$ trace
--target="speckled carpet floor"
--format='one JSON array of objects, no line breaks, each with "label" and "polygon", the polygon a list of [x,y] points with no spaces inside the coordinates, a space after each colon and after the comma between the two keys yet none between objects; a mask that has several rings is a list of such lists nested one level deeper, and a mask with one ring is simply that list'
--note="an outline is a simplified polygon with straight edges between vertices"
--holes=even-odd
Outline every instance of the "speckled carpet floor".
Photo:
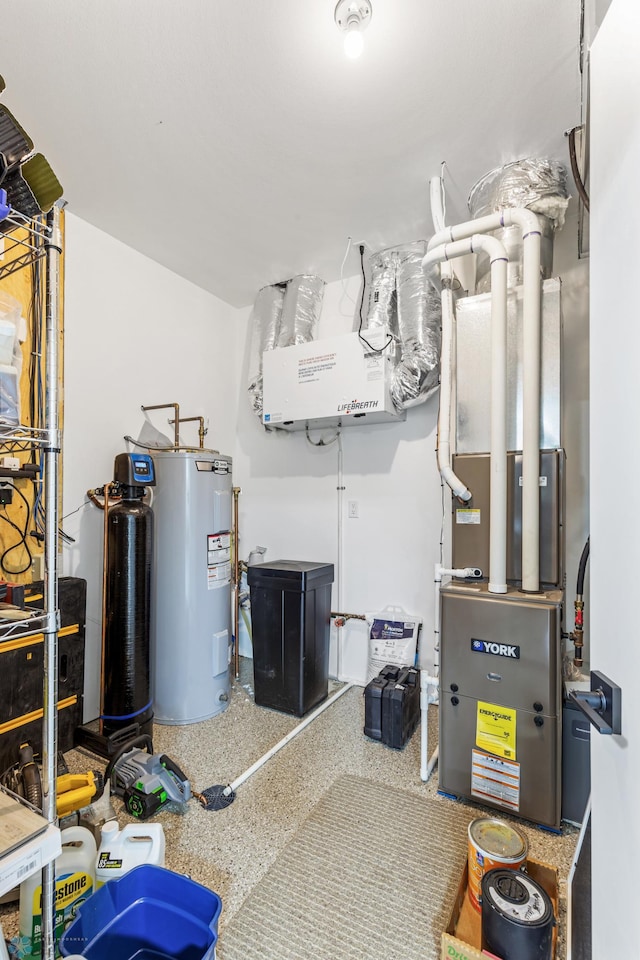
[{"label": "speckled carpet floor", "polygon": [[335,781],[293,839],[249,895],[219,940],[218,960],[332,960],[337,957],[351,960],[436,960],[440,955],[440,936],[448,917],[466,855],[467,811],[382,784],[352,776],[341,776]]}]

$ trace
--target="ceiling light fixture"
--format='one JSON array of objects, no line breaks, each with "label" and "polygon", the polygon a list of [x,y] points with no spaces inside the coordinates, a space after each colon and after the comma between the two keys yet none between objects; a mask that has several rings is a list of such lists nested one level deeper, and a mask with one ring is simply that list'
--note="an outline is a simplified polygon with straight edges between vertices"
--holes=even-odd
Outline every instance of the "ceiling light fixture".
[{"label": "ceiling light fixture", "polygon": [[335,10],[334,17],[336,23],[340,30],[344,32],[344,46],[345,54],[351,59],[355,59],[361,55],[363,48],[363,31],[371,20],[372,12],[371,4],[365,0],[338,0]]}]

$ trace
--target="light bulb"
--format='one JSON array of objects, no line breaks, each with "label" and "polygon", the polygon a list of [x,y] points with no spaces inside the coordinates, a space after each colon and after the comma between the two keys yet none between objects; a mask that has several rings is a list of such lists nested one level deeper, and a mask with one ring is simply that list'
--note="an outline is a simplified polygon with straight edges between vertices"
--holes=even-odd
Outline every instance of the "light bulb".
[{"label": "light bulb", "polygon": [[344,41],[344,49],[346,56],[352,59],[358,58],[362,53],[364,44],[362,32],[360,28],[360,19],[354,16],[350,18],[346,29]]}]

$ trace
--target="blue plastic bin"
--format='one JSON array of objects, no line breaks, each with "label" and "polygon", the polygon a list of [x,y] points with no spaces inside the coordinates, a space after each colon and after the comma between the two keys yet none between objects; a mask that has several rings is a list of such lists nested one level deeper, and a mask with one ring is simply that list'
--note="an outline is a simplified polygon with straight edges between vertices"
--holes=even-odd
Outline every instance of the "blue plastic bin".
[{"label": "blue plastic bin", "polygon": [[118,879],[110,881],[98,890],[81,906],[75,919],[60,939],[60,954],[64,956],[80,953],[88,960],[209,960],[215,956],[218,921],[222,905],[219,896],[184,876],[157,866],[141,865]]}]

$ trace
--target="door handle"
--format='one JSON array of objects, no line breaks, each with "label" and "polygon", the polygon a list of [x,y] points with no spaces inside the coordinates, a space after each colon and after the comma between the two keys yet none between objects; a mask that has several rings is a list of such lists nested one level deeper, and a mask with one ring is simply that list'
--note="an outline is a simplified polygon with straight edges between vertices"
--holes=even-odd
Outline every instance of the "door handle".
[{"label": "door handle", "polygon": [[621,734],[621,688],[607,677],[598,671],[591,671],[591,691],[582,691],[578,690],[570,691],[569,697],[585,715],[600,734]]}]

